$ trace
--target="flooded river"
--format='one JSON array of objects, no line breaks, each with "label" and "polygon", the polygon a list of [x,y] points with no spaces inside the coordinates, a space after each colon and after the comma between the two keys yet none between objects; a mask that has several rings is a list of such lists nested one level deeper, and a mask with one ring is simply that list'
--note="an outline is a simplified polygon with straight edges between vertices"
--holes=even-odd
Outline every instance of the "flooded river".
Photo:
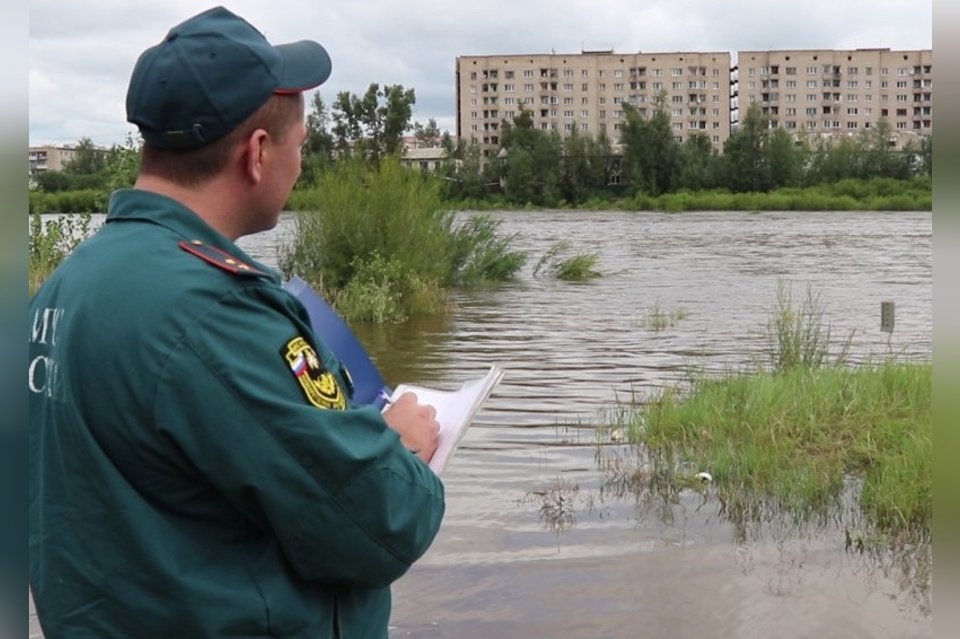
[{"label": "flooded river", "polygon": [[[861,361],[889,356],[929,361],[932,349],[932,217],[930,213],[825,212],[821,213],[649,213],[541,211],[490,213],[531,257],[516,282],[455,293],[452,315],[398,326],[360,327],[358,333],[390,381],[450,385],[481,374],[495,361],[507,372],[444,473],[448,510],[441,530],[429,552],[395,585],[391,638],[505,638],[920,637],[932,637],[930,567],[923,558],[867,557],[844,549],[843,523],[740,526],[726,518],[710,489],[684,491],[667,502],[618,484],[610,462],[632,453],[596,435],[618,399],[647,396],[658,388],[683,382],[691,371],[721,372],[748,367],[766,353],[765,324],[776,303],[777,282],[790,283],[797,306],[809,285],[819,294],[836,343],[851,338],[851,359]],[[578,252],[597,252],[604,277],[584,284],[532,277],[533,265],[555,242],[568,239]],[[275,266],[278,245],[293,226],[287,215],[275,231],[240,241],[253,256]],[[895,302],[895,327],[891,335],[880,330],[881,301]],[[657,313],[676,318],[660,329],[650,322]]]},{"label": "flooded river", "polygon": [[[841,524],[826,527],[770,524],[745,531],[724,518],[710,491],[681,493],[671,505],[616,487],[604,461],[630,455],[615,444],[598,445],[594,428],[618,401],[685,380],[690,370],[720,372],[749,366],[766,353],[765,327],[780,281],[790,284],[798,306],[809,285],[821,295],[825,318],[838,344],[852,335],[852,360],[888,357],[929,360],[932,348],[932,219],[930,213],[642,213],[543,211],[491,213],[531,258],[517,281],[487,289],[456,292],[452,316],[399,326],[360,329],[361,337],[392,383],[407,381],[443,386],[482,374],[492,361],[500,363],[507,373],[445,472],[447,512],[442,529],[427,555],[396,585],[391,637],[508,638],[567,637],[931,637],[929,567],[923,561],[867,558],[845,551]],[[597,252],[603,278],[584,284],[532,277],[535,261],[559,240],[570,240],[579,252]],[[241,241],[254,256],[275,264],[276,245],[293,226],[287,218],[275,232]],[[892,335],[880,330],[881,301],[895,302],[895,326]],[[657,313],[680,318],[658,331],[649,319]]]}]

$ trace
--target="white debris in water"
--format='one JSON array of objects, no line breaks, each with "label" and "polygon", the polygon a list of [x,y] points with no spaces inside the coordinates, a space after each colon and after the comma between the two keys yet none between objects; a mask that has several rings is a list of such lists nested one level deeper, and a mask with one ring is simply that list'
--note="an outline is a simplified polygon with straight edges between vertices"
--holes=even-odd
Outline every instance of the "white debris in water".
[{"label": "white debris in water", "polygon": [[617,429],[612,431],[610,435],[610,441],[616,443],[620,443],[626,440],[626,434],[624,429]]},{"label": "white debris in water", "polygon": [[713,481],[712,475],[710,473],[701,471],[695,475],[696,479],[697,479],[705,483],[708,483]]}]

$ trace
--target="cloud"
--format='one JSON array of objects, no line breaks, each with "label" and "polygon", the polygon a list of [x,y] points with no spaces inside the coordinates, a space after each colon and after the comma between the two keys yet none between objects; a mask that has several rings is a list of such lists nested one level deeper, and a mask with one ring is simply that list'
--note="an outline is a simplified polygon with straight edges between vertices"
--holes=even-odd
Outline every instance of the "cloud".
[{"label": "cloud", "polygon": [[[611,48],[619,52],[728,51],[735,56],[737,49],[838,48],[873,47],[930,48],[932,39],[932,6],[912,0],[814,0],[794,4],[754,0],[592,0],[495,0],[462,2],[434,0],[339,2],[307,0],[235,0],[225,3],[277,44],[306,38],[318,40],[330,51],[334,65],[333,76],[320,90],[329,105],[341,90],[361,95],[372,82],[403,85],[416,91],[415,119],[425,123],[432,116],[444,128],[454,130],[456,56],[557,52],[567,53]],[[73,140],[85,134],[100,143],[122,142],[130,128],[124,120],[123,102],[130,71],[140,51],[160,40],[171,26],[212,5],[208,0],[170,0],[148,3],[135,0],[32,0],[30,4],[30,143]]]}]

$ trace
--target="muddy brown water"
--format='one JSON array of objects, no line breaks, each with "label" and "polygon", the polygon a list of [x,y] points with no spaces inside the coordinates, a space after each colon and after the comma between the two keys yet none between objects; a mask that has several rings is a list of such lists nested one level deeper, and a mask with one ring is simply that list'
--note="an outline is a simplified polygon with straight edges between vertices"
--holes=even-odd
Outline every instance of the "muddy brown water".
[{"label": "muddy brown water", "polygon": [[[505,377],[472,426],[444,474],[448,507],[442,528],[429,552],[395,585],[391,637],[521,638],[722,637],[932,637],[930,549],[901,556],[867,556],[845,549],[843,530],[852,523],[841,514],[827,522],[770,521],[747,526],[728,517],[708,486],[666,498],[618,483],[610,461],[633,459],[635,453],[596,434],[619,398],[643,398],[662,386],[683,383],[691,370],[720,373],[750,366],[766,353],[765,325],[780,281],[790,284],[797,305],[809,285],[818,292],[835,342],[851,339],[850,360],[863,361],[889,356],[926,361],[932,357],[932,215],[927,212],[694,212],[681,214],[605,212],[489,212],[531,257],[516,282],[454,293],[455,311],[447,317],[384,327],[359,327],[358,333],[390,381],[446,386],[481,374],[492,361],[504,366]],[[533,265],[555,242],[569,240],[578,252],[597,252],[604,277],[584,284],[533,277]],[[278,245],[292,230],[292,218],[286,214],[276,230],[240,241],[253,256],[275,265]],[[895,325],[892,335],[879,330],[881,301],[895,302]],[[656,312],[679,318],[658,331],[649,322]]]}]

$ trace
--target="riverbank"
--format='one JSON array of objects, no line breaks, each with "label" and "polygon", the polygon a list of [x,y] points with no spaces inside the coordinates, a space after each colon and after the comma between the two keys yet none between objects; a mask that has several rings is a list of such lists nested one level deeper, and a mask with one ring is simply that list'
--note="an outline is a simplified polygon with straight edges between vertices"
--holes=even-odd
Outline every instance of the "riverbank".
[{"label": "riverbank", "polygon": [[[800,188],[787,188],[766,192],[753,192],[735,193],[725,190],[683,191],[653,196],[640,194],[630,197],[594,197],[584,202],[573,204],[562,203],[558,209],[684,212],[694,211],[932,211],[932,188],[929,180],[918,178],[906,181],[886,179],[862,180],[846,180],[832,184]],[[455,210],[536,210],[540,208],[530,205],[518,206],[501,197],[463,200],[449,203]]]},{"label": "riverbank", "polygon": [[[765,192],[734,193],[722,190],[696,191],[683,191],[655,196],[640,194],[623,198],[612,190],[608,196],[591,198],[579,203],[562,203],[556,208],[573,210],[684,211],[913,211],[932,211],[932,184],[929,177],[918,177],[910,180],[879,178],[868,180],[844,180],[836,183],[800,188],[788,188]],[[109,197],[109,192],[89,189],[48,193],[34,190],[29,192],[29,212],[50,213],[68,212],[75,213],[104,211]],[[540,206],[517,204],[509,201],[499,192],[491,192],[487,197],[444,201],[444,206],[450,210],[466,211],[513,210],[543,210]],[[310,210],[317,196],[313,189],[297,189],[291,194],[287,208],[291,210]]]}]

